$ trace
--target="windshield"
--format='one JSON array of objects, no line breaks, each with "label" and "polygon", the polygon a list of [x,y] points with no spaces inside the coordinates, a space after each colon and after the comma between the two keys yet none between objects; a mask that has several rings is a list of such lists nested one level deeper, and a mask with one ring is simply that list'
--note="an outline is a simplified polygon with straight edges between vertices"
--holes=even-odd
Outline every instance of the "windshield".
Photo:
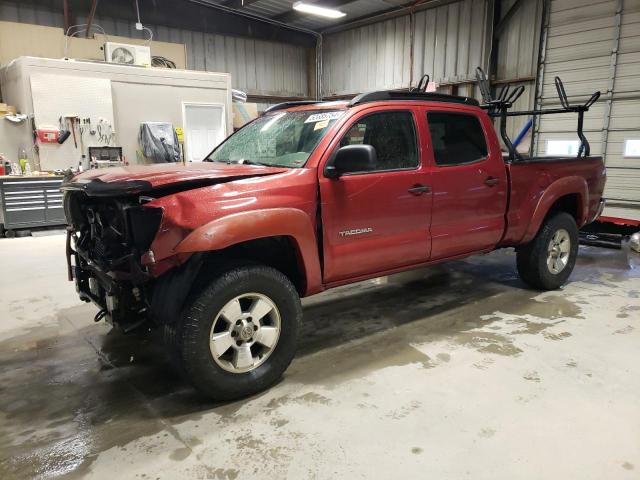
[{"label": "windshield", "polygon": [[340,111],[319,111],[277,112],[260,117],[237,132],[210,154],[206,160],[216,162],[241,163],[287,167],[303,167],[316,146],[329,129],[344,112]]}]

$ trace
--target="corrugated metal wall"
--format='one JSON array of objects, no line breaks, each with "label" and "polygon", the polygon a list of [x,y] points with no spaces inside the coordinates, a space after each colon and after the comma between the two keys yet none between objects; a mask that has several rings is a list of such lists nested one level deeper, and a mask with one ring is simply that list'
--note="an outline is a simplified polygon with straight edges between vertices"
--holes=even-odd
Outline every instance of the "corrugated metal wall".
[{"label": "corrugated metal wall", "polygon": [[[458,84],[475,80],[475,68],[480,66],[487,70],[490,26],[493,20],[491,5],[487,0],[465,0],[415,12],[413,20],[413,37],[411,33],[411,20],[409,15],[326,35],[323,50],[323,95],[327,97],[349,95],[379,89],[407,88],[412,75],[412,84],[416,85],[424,73],[430,74],[431,80],[441,84]],[[516,104],[515,109],[532,109],[535,101],[535,84],[543,6],[543,0],[526,0],[498,36],[497,69],[496,81],[525,80],[515,85],[525,84],[526,91]],[[508,133],[515,137],[527,119],[522,116],[508,119]],[[506,0],[502,6],[502,16],[510,9],[516,0]],[[411,42],[413,38],[413,68],[411,68]],[[476,88],[475,97],[480,98]],[[466,94],[466,89],[459,94]]]},{"label": "corrugated metal wall", "polygon": [[414,13],[414,33],[413,68],[411,68],[411,18],[407,15],[368,25],[327,35],[324,40],[323,57],[323,95],[329,96],[354,94],[370,90],[409,87],[411,75],[416,85],[423,73],[428,73],[433,81],[440,83],[456,83],[473,79],[476,66],[485,65],[486,47],[486,30],[487,0],[465,0]]},{"label": "corrugated metal wall", "polygon": [[436,8],[420,11],[415,14],[414,25],[414,57],[413,80],[416,84],[425,72],[437,83],[456,83],[475,79],[475,68],[485,65],[485,27],[487,19],[487,0],[465,0]]},{"label": "corrugated metal wall", "polygon": [[[306,48],[298,46],[252,39],[218,35],[157,25],[148,25],[153,31],[155,40],[185,44],[187,51],[187,65],[189,69],[231,73],[234,87],[255,95],[297,97],[307,96],[309,87]],[[59,27],[63,28],[63,19],[61,2],[52,2],[47,5],[35,5],[28,3],[3,2],[0,0],[0,20]],[[130,22],[118,19],[101,17],[97,15],[95,21],[109,34],[134,38],[139,38],[140,34]]]},{"label": "corrugated metal wall", "polygon": [[[526,0],[500,33],[498,37],[499,42],[497,64],[497,72],[496,76],[498,80],[519,79],[536,76],[539,45],[540,28],[543,6],[543,0]],[[503,18],[517,0],[507,0],[502,2],[501,9],[501,15]]]},{"label": "corrugated metal wall", "polygon": [[[196,70],[231,73],[233,87],[255,95],[294,96],[308,96],[308,74],[306,51],[303,47],[252,39],[211,34],[195,31],[165,27],[158,25],[151,25],[156,40],[185,44],[187,52],[187,68]],[[122,36],[135,37],[140,35],[129,22],[108,18],[97,17],[96,22],[102,26],[107,32]]]},{"label": "corrugated metal wall", "polygon": [[[535,103],[535,78],[537,74],[538,57],[540,40],[540,31],[543,9],[543,0],[526,0],[519,8],[516,13],[508,22],[498,36],[498,43],[496,80],[505,81],[522,80],[511,84],[511,88],[515,88],[521,85],[525,86],[525,91],[515,104],[512,110],[521,110],[532,109]],[[514,139],[529,119],[525,117],[511,117],[507,121],[509,135]],[[517,0],[507,0],[502,2],[501,9],[501,18],[503,18]]]},{"label": "corrugated metal wall", "polygon": [[[548,22],[547,44],[543,66],[543,83],[542,94],[538,101],[542,106],[558,106],[558,100],[553,82],[556,75],[562,77],[570,102],[581,103],[597,89],[603,93],[600,100],[585,116],[585,130],[593,154],[605,155],[608,174],[606,197],[616,200],[640,202],[640,158],[631,158],[623,156],[624,142],[628,139],[640,139],[640,0],[553,0],[551,6]],[[576,140],[576,115],[555,115],[541,118],[536,151],[543,155],[546,151],[547,141],[555,139]]]},{"label": "corrugated metal wall", "polygon": [[410,24],[408,15],[328,35],[323,38],[323,96],[348,95],[373,90],[407,87],[409,83],[410,39]]}]

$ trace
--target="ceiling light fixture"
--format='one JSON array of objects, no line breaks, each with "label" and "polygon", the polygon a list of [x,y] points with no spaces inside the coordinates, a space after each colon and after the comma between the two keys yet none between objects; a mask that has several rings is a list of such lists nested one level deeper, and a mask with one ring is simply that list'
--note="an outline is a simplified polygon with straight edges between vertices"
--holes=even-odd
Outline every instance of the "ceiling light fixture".
[{"label": "ceiling light fixture", "polygon": [[319,6],[299,1],[293,4],[293,9],[297,11],[301,12],[333,19],[342,18],[347,14],[338,10]]}]

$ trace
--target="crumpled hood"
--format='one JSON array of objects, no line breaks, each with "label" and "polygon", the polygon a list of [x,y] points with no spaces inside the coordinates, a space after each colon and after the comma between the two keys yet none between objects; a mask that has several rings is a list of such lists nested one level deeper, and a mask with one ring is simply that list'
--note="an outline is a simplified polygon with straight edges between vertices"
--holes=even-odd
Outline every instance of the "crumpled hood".
[{"label": "crumpled hood", "polygon": [[180,185],[197,187],[221,182],[268,175],[286,172],[289,169],[278,167],[268,167],[238,164],[227,164],[216,162],[202,162],[204,163],[174,164],[159,164],[97,169],[91,170],[78,175],[67,181],[62,186],[62,190],[82,190],[91,196],[104,196],[143,193],[156,189],[181,186]]}]

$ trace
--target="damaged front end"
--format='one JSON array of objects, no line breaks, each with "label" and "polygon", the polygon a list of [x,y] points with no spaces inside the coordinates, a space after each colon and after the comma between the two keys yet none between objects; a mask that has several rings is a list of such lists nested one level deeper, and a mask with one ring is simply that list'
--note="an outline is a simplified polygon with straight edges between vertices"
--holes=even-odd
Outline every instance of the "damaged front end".
[{"label": "damaged front end", "polygon": [[69,279],[73,281],[82,300],[94,302],[101,309],[95,320],[104,319],[126,331],[130,331],[151,321],[156,325],[175,322],[207,255],[203,252],[176,252],[175,247],[198,225],[211,219],[211,209],[198,211],[196,197],[212,195],[210,188],[233,181],[267,176],[288,171],[281,168],[220,164],[194,166],[160,165],[94,170],[65,180],[61,188],[64,194],[64,207],[68,225],[67,256]]},{"label": "damaged front end", "polygon": [[75,280],[77,290],[81,299],[98,305],[101,310],[96,316],[96,321],[104,318],[128,331],[140,326],[150,318],[150,302],[153,278],[141,261],[143,254],[147,252],[159,228],[163,213],[161,208],[145,206],[147,199],[129,185],[122,191],[112,188],[109,195],[91,195],[80,185],[71,183],[63,186],[65,214],[68,222],[67,245],[67,261],[70,280]]}]

